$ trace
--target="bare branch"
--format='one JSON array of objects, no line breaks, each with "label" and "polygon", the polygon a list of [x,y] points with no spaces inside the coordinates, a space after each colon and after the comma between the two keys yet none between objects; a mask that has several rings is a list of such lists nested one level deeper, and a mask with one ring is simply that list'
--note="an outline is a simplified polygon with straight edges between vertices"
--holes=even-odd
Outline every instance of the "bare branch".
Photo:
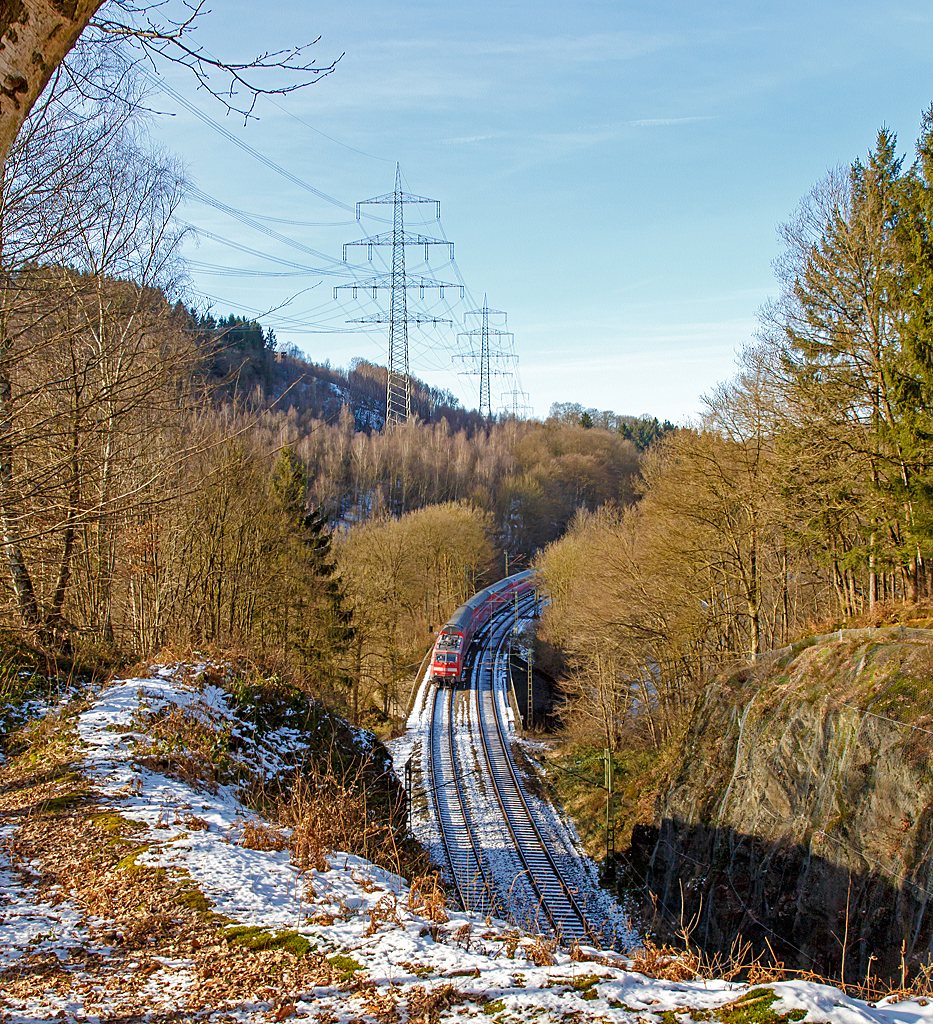
[{"label": "bare branch", "polygon": [[[214,56],[203,47],[189,44],[191,34],[198,26],[197,20],[207,13],[202,2],[194,5],[185,2],[186,13],[183,18],[174,19],[167,15],[160,21],[152,20],[151,11],[168,7],[168,0],[139,6],[121,0],[115,5],[129,16],[125,21],[96,16],[90,23],[102,36],[128,42],[139,49],[154,68],[159,58],[184,66],[193,73],[200,86],[221,102],[227,111],[242,115],[245,120],[251,118],[258,98],[262,95],[283,95],[308,87],[334,71],[343,54],[326,66],[317,66],[315,60],[307,61],[306,53],[321,37],[299,46],[272,51],[268,50],[247,61],[229,61]],[[252,73],[283,71],[299,78],[282,85],[264,85]],[[222,89],[212,82],[211,75],[219,73],[229,77]],[[145,15],[145,25],[134,23],[135,15]],[[243,103],[234,101],[241,91],[246,93]]]}]

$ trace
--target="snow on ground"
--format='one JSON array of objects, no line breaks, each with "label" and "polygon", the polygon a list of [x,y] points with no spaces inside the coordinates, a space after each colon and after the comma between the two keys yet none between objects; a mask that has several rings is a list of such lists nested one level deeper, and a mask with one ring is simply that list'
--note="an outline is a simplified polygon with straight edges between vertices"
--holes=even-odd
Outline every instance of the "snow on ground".
[{"label": "snow on ground", "polygon": [[[196,672],[165,666],[148,677],[118,681],[101,692],[78,717],[77,730],[86,774],[93,780],[97,806],[138,824],[135,839],[147,846],[138,863],[186,874],[220,914],[243,925],[298,932],[312,950],[304,957],[276,961],[275,974],[232,998],[204,1003],[213,976],[237,955],[218,932],[208,966],[192,940],[189,951],[157,956],[122,951],[106,920],[88,918],[65,891],[36,893],[33,864],[11,861],[12,841],[23,821],[9,813],[0,828],[0,1022],[22,1024],[45,1020],[122,1021],[212,1020],[246,1022],[305,1018],[326,1024],[483,1019],[536,1022],[594,1020],[672,1024],[660,1014],[675,1010],[680,1021],[716,1019],[716,1009],[747,996],[748,986],[716,980],[663,981],[627,969],[632,963],[613,953],[588,947],[570,951],[497,921],[427,907],[411,894],[405,880],[356,856],[332,851],[318,870],[298,871],[286,850],[247,849],[241,842],[247,822],[258,820],[229,786],[195,788],[140,765],[136,759],[146,743],[141,712],[179,707],[207,725],[235,732],[241,728],[221,687],[199,684]],[[799,982],[771,984],[777,1014],[795,1011],[789,1019],[851,1024],[933,1024],[933,1006],[910,1001],[869,1005],[828,986]],[[280,729],[244,755],[269,776],[283,769],[291,735]],[[25,985],[51,963],[74,964],[74,984]],[[138,973],[131,1011],[127,1009],[127,974]],[[301,975],[301,963],[315,957],[323,974]]]}]

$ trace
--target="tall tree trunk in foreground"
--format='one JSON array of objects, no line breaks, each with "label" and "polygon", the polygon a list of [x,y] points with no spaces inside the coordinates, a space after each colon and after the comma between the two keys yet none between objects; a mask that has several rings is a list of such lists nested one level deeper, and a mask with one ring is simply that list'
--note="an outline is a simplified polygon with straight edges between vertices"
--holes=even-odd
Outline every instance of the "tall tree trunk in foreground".
[{"label": "tall tree trunk in foreground", "polygon": [[0,0],[0,166],[4,163],[21,125],[57,67],[74,45],[79,35],[102,4],[102,0]]}]

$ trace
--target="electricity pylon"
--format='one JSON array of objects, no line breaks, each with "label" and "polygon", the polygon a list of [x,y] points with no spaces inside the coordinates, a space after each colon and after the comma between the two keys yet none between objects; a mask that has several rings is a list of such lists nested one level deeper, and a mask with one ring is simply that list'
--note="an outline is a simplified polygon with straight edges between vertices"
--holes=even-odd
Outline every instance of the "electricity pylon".
[{"label": "electricity pylon", "polygon": [[[513,390],[505,392],[500,396],[503,403],[502,410],[503,414],[511,417],[515,419],[521,419],[532,415],[532,407],[528,403],[529,395],[525,392],[516,386]],[[511,402],[511,407],[506,403]]]},{"label": "electricity pylon", "polygon": [[380,288],[388,289],[390,295],[389,310],[349,321],[353,323],[389,323],[386,412],[386,426],[407,421],[411,415],[411,385],[409,373],[408,323],[451,323],[451,321],[407,311],[407,290],[419,287],[422,299],[426,288],[438,288],[443,299],[444,289],[458,287],[463,298],[464,288],[456,284],[407,275],[405,268],[405,245],[424,245],[426,263],[431,245],[446,245],[453,260],[453,242],[404,232],[404,205],[409,204],[436,203],[436,218],[440,218],[440,201],[402,192],[399,165],[397,164],[395,191],[356,203],[356,216],[359,221],[361,205],[392,204],[394,208],[392,231],[344,244],[343,258],[346,262],[348,247],[367,245],[370,262],[374,246],[392,245],[392,266],[390,274],[335,287],[334,298],[339,288],[352,289],[354,299],[359,288],[372,289],[374,299]]},{"label": "electricity pylon", "polygon": [[[492,369],[493,360],[516,360],[514,353],[491,349],[490,339],[511,338],[514,344],[514,335],[507,330],[491,327],[489,323],[490,316],[501,316],[506,319],[506,314],[502,311],[488,308],[486,296],[484,294],[483,309],[465,312],[465,316],[481,316],[481,327],[459,333],[457,337],[480,338],[480,349],[478,354],[472,344],[469,352],[458,356],[465,361],[478,360],[479,369],[460,371],[466,374],[478,375],[480,379],[479,398],[479,414],[487,419],[492,418],[491,399],[491,375],[496,374],[507,374],[510,370]],[[504,318],[503,328],[507,325]]]}]

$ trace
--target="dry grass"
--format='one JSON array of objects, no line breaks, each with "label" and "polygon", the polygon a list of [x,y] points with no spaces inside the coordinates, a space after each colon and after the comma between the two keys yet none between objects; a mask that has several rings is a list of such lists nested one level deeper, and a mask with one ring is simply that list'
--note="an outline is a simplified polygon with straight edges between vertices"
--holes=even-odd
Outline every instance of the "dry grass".
[{"label": "dry grass", "polygon": [[847,618],[825,618],[808,622],[800,631],[800,638],[828,634],[841,628],[845,629],[873,627],[877,628],[900,625],[912,628],[933,628],[933,603],[929,599],[913,602],[889,601],[877,602],[873,609]]},{"label": "dry grass", "polygon": [[[283,948],[255,950],[228,943],[210,904],[184,874],[148,867],[138,862],[138,854],[148,849],[135,838],[134,824],[89,802],[55,813],[35,809],[34,789],[45,792],[44,773],[21,759],[18,765],[3,766],[4,784],[17,772],[17,796],[26,798],[31,809],[4,849],[14,868],[28,865],[28,879],[36,886],[37,898],[59,901],[64,894],[89,917],[98,921],[90,930],[91,945],[76,948],[62,960],[53,952],[39,950],[0,970],[0,988],[9,1004],[43,1000],[50,991],[79,1003],[85,1015],[134,1020],[161,1010],[192,1019],[224,1007],[232,1010],[261,998],[272,1005],[271,1019],[284,1019],[301,994],[321,985],[348,987],[339,969],[313,950],[301,956]],[[166,986],[163,1006],[154,980],[172,973],[164,961],[182,959],[191,964],[192,983],[182,997]],[[106,957],[94,949],[100,942],[112,948]]]},{"label": "dry grass", "polygon": [[236,780],[239,767],[229,754],[229,734],[203,721],[190,710],[174,705],[153,712],[140,712],[134,726],[147,736],[148,743],[140,749],[135,758],[137,763],[153,771],[178,780],[196,790],[205,790],[216,793],[218,785]]},{"label": "dry grass", "polygon": [[463,1001],[464,997],[452,984],[445,984],[429,989],[415,985],[408,993],[408,1021],[413,1022],[424,1022],[424,1024],[435,1024],[439,1019],[441,1014],[452,1006]]},{"label": "dry grass", "polygon": [[815,972],[788,968],[774,954],[772,948],[755,953],[751,942],[738,935],[727,955],[707,956],[697,949],[654,944],[649,940],[639,949],[622,958],[616,955],[594,955],[585,953],[577,946],[571,952],[571,960],[577,962],[592,962],[636,972],[655,979],[677,982],[700,979],[709,980],[742,981],[751,986],[767,985],[794,979],[840,988],[849,995],[873,1004],[883,999],[891,1001],[916,1000],[923,1005],[933,1000],[933,960],[915,970],[912,977],[902,948],[900,979],[893,985],[873,976],[870,967],[865,977],[855,982],[847,982],[840,978],[821,975]]},{"label": "dry grass", "polygon": [[530,944],[525,947],[525,951],[528,958],[539,967],[551,966],[556,963],[555,954],[558,943],[557,938],[546,939],[542,936],[538,936]]},{"label": "dry grass", "polygon": [[435,871],[413,878],[410,884],[407,906],[410,911],[438,924],[449,922],[449,916],[447,912],[447,894],[440,882],[438,873]]},{"label": "dry grass", "polygon": [[244,825],[240,839],[238,844],[244,848],[260,851],[271,851],[280,852],[290,847],[290,841],[279,830],[256,819],[248,819]]},{"label": "dry grass", "polygon": [[[404,834],[404,807],[391,801],[392,780],[374,776],[364,763],[341,776],[325,763],[307,765],[287,789],[283,788],[274,799],[269,814],[279,827],[292,829],[290,844],[293,862],[301,869],[327,870],[327,855],[334,850],[357,854],[404,877],[424,874],[430,867],[429,857],[422,847]],[[390,803],[386,807],[386,793]]]},{"label": "dry grass", "polygon": [[367,931],[367,936],[372,936],[377,932],[382,924],[390,923],[400,927],[402,923],[400,916],[397,897],[391,893],[386,893],[368,912],[370,920],[370,925]]}]

